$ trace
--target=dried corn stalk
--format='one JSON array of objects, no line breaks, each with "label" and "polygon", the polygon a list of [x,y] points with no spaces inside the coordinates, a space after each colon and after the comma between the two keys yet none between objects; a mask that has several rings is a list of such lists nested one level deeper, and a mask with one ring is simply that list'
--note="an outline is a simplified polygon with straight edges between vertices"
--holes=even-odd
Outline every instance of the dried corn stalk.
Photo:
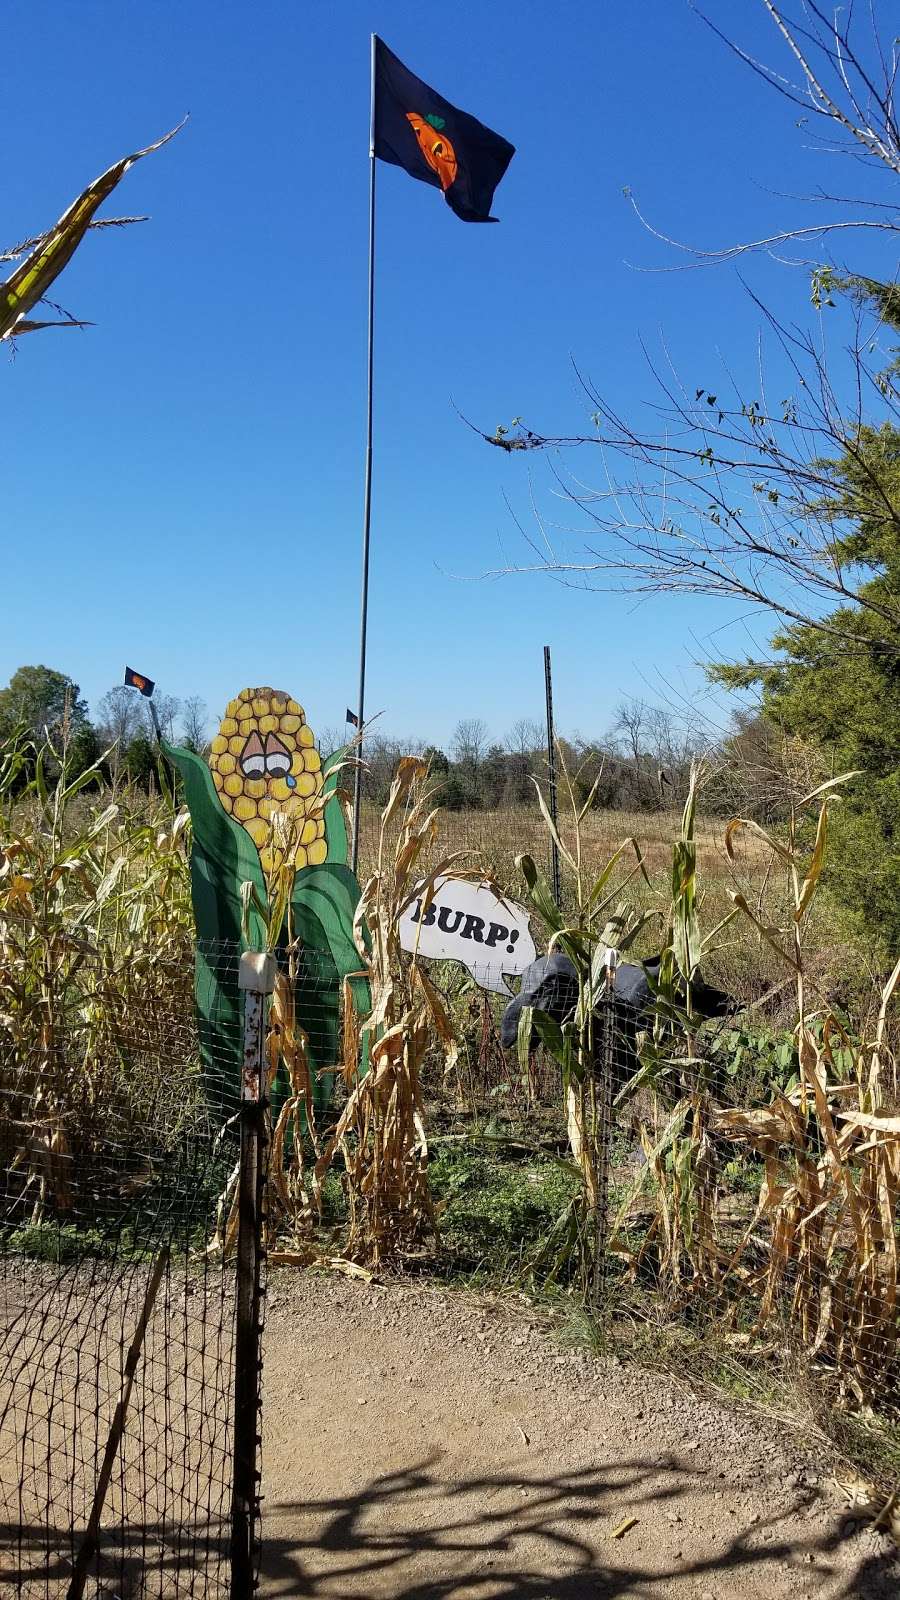
[{"label": "dried corn stalk", "polygon": [[[864,1403],[900,1382],[900,1322],[898,1302],[898,1220],[900,1213],[900,1117],[869,1108],[872,1057],[860,1052],[855,1083],[834,1082],[827,1034],[820,1046],[807,1034],[806,1079],[788,1096],[778,1096],[773,1106],[750,1111],[719,1111],[714,1124],[719,1135],[749,1144],[764,1160],[765,1174],[756,1211],[733,1256],[745,1269],[745,1281],[759,1295],[758,1327],[786,1314],[807,1351],[835,1371],[840,1388]],[[806,1085],[812,1088],[812,1103],[803,1109]]]},{"label": "dried corn stalk", "polygon": [[[787,874],[793,912],[786,927],[776,926],[737,893],[733,902],[792,969],[796,985],[799,1080],[791,1093],[774,1092],[768,1105],[734,1109],[701,1104],[696,1094],[681,1101],[658,1139],[643,1135],[648,1167],[622,1205],[614,1228],[620,1253],[634,1266],[651,1251],[669,1292],[716,1289],[733,1299],[752,1298],[758,1331],[779,1326],[835,1377],[838,1392],[865,1403],[900,1384],[900,1320],[898,1302],[898,1224],[900,1217],[900,1117],[886,1114],[881,1101],[887,1011],[900,977],[900,961],[884,989],[873,1040],[858,1050],[853,1072],[839,1076],[832,1053],[839,1046],[844,1056],[849,1042],[836,1020],[827,1017],[819,1035],[810,1026],[803,932],[824,864],[828,808],[842,779],[835,779],[807,798],[820,804],[810,857],[801,853],[799,819],[792,816],[786,840],[770,838],[755,823],[732,822],[725,837],[729,853],[741,828],[764,838]],[[754,1212],[736,1239],[716,1188],[715,1145],[723,1140],[746,1145],[761,1159],[764,1173]],[[650,1222],[636,1251],[626,1250],[622,1237],[629,1215],[637,1222],[637,1202],[648,1175],[654,1190]]]},{"label": "dried corn stalk", "polygon": [[[459,868],[463,852],[453,852],[423,869],[422,862],[435,843],[437,811],[427,784],[427,765],[415,757],[402,758],[381,821],[376,869],[363,889],[354,931],[364,974],[370,982],[372,1005],[370,1015],[361,1023],[353,1006],[350,979],[345,980],[343,1063],[347,1100],[336,1128],[315,1168],[318,1184],[337,1154],[342,1155],[349,1216],[345,1256],[358,1264],[376,1268],[421,1245],[436,1229],[427,1175],[427,1146],[421,1094],[421,1073],[427,1050],[436,1040],[451,1063],[456,1049],[451,1023],[439,995],[415,959],[403,958],[399,942],[399,919],[415,898],[423,897],[427,906],[435,891],[435,879],[453,869],[457,876],[476,876]],[[391,848],[387,839],[400,824]]]},{"label": "dried corn stalk", "polygon": [[[786,869],[794,911],[788,928],[771,927],[736,894],[734,901],[793,969],[797,991],[799,1083],[789,1095],[774,1094],[772,1105],[748,1111],[721,1111],[715,1120],[718,1134],[748,1143],[763,1159],[765,1174],[756,1211],[734,1253],[759,1295],[758,1326],[784,1314],[808,1352],[834,1370],[840,1388],[863,1402],[900,1381],[897,1238],[900,1184],[900,1119],[882,1111],[882,1072],[887,1011],[900,977],[900,961],[884,988],[873,1042],[858,1051],[853,1074],[840,1082],[832,1057],[832,1042],[845,1046],[848,1042],[835,1018],[827,1018],[819,1039],[809,1027],[802,933],[824,866],[829,805],[839,800],[834,790],[854,775],[850,773],[823,785],[806,799],[820,801],[812,855],[804,861],[798,843],[798,817],[792,814],[786,842],[762,835]],[[756,826],[738,821],[730,825],[726,841],[730,852],[737,829]]]},{"label": "dried corn stalk", "polygon": [[316,1124],[307,1034],[296,1019],[292,984],[288,975],[279,971],[270,1007],[265,1048],[269,1096],[280,1065],[284,1067],[289,1083],[289,1092],[282,1104],[271,1134],[268,1158],[268,1189],[266,1220],[269,1236],[274,1242],[286,1223],[294,1235],[308,1231],[320,1217],[320,1195],[312,1174],[307,1175],[304,1151],[304,1134],[309,1137],[316,1158],[320,1152]]},{"label": "dried corn stalk", "polygon": [[140,816],[132,811],[133,797],[124,789],[113,804],[89,794],[101,777],[102,761],[70,778],[71,721],[67,710],[58,735],[36,746],[21,731],[0,742],[0,1165],[33,1223],[78,1209],[107,1137],[137,1156],[144,1136],[141,1124],[155,1089],[122,1064],[140,1059],[146,1038],[174,1015],[183,999],[190,944],[188,880],[183,841],[185,820],[165,798],[158,803],[142,799]]}]

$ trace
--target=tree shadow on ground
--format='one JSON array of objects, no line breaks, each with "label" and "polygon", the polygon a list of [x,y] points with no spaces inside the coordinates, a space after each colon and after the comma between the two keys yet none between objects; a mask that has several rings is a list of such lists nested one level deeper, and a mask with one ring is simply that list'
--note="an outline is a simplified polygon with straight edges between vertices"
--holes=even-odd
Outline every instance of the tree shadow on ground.
[{"label": "tree shadow on ground", "polygon": [[[260,1595],[269,1600],[487,1600],[662,1600],[677,1582],[679,1594],[723,1600],[768,1600],[776,1592],[812,1598],[827,1586],[828,1600],[897,1600],[897,1554],[855,1554],[837,1519],[808,1521],[798,1537],[797,1503],[779,1506],[771,1518],[716,1544],[697,1518],[697,1495],[709,1490],[709,1481],[670,1458],[641,1459],[554,1475],[537,1472],[449,1477],[441,1468],[441,1453],[436,1451],[403,1470],[381,1474],[347,1495],[264,1505]],[[224,1600],[229,1591],[228,1526],[148,1519],[141,1525],[104,1524],[100,1563],[93,1566],[86,1593],[93,1600],[143,1600],[144,1596]],[[61,1600],[67,1591],[77,1540],[70,1529],[35,1518],[30,1526],[0,1522],[0,1596]],[[626,1515],[637,1517],[643,1548],[612,1539],[612,1528]],[[685,1516],[678,1537],[669,1527],[666,1512]],[[685,1543],[684,1558],[674,1559],[681,1532]]]},{"label": "tree shadow on ground", "polygon": [[[190,1595],[199,1600],[226,1600],[230,1588],[229,1528],[221,1523],[180,1523],[173,1515],[162,1521],[148,1517],[145,1522],[122,1523],[104,1520],[101,1532],[100,1554],[89,1561],[84,1591],[85,1600],[175,1600]],[[85,1530],[36,1518],[27,1526],[12,1521],[0,1522],[0,1598],[8,1600],[64,1600],[73,1575],[75,1558]]]},{"label": "tree shadow on ground", "polygon": [[609,1468],[588,1468],[554,1476],[504,1474],[450,1480],[441,1475],[439,1451],[404,1470],[380,1475],[347,1496],[266,1506],[260,1593],[268,1600],[290,1596],[302,1600],[346,1600],[361,1595],[398,1600],[602,1600],[661,1600],[677,1579],[684,1595],[740,1595],[741,1600],[768,1600],[773,1592],[772,1564],[794,1574],[794,1593],[813,1596],[828,1582],[833,1600],[897,1600],[896,1555],[853,1556],[840,1526],[809,1523],[810,1532],[797,1537],[797,1522],[782,1504],[776,1514],[723,1542],[684,1530],[684,1559],[673,1559],[679,1538],[653,1541],[645,1562],[611,1537],[614,1525],[628,1514],[646,1525],[672,1511],[689,1515],[689,1497],[703,1487],[696,1474],[668,1459],[637,1459]]}]

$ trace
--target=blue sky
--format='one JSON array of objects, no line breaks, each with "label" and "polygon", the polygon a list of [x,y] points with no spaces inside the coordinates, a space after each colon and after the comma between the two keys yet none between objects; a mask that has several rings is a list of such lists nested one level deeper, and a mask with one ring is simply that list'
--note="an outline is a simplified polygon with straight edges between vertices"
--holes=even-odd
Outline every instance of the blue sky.
[{"label": "blue sky", "polygon": [[[481,580],[482,571],[530,558],[504,499],[527,521],[531,496],[553,511],[547,472],[485,447],[453,407],[489,429],[517,414],[546,432],[579,431],[588,411],[569,364],[573,356],[620,409],[637,411],[652,391],[638,340],[666,344],[689,384],[715,386],[725,357],[738,373],[753,373],[760,320],[735,270],[648,273],[674,260],[633,218],[623,185],[662,230],[710,246],[770,231],[797,218],[793,194],[840,179],[795,129],[796,113],[745,70],[679,0],[599,7],[593,0],[427,8],[409,3],[159,0],[147,5],[48,0],[39,11],[14,0],[5,7],[7,74],[3,238],[9,243],[52,222],[91,177],[191,113],[176,141],[128,173],[105,213],[150,212],[149,224],[88,237],[52,293],[94,329],[22,337],[14,360],[0,355],[5,402],[2,681],[21,663],[41,661],[72,674],[94,704],[128,660],[173,695],[202,694],[214,717],[244,684],[271,682],[301,699],[315,728],[339,723],[355,698],[364,411],[369,33],[375,28],[416,73],[511,139],[518,152],[494,202],[499,227],[465,226],[431,189],[391,167],[378,166],[376,437],[368,705],[390,730],[446,741],[459,717],[482,716],[495,735],[542,709],[542,645],[552,645],[559,726],[599,733],[624,695],[699,694],[698,656],[749,644],[743,625],[722,634],[735,610],[699,600],[578,593],[535,575]],[[755,259],[745,275],[788,318],[810,316],[806,275]],[[720,0],[715,17],[751,49],[780,61],[778,40],[760,5]]]}]

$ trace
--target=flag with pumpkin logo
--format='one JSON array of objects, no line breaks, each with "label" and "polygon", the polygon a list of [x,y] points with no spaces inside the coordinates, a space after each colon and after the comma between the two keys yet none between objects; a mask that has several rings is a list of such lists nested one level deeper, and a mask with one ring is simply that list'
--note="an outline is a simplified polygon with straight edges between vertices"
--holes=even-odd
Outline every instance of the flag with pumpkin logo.
[{"label": "flag with pumpkin logo", "polygon": [[124,685],[136,688],[144,697],[151,698],[155,688],[155,682],[126,665],[124,672]]},{"label": "flag with pumpkin logo", "polygon": [[375,41],[374,150],[376,157],[403,168],[411,176],[441,189],[449,206],[462,220],[474,222],[496,221],[490,214],[494,193],[515,152],[512,144],[469,114],[450,103],[410,71],[378,37]]}]

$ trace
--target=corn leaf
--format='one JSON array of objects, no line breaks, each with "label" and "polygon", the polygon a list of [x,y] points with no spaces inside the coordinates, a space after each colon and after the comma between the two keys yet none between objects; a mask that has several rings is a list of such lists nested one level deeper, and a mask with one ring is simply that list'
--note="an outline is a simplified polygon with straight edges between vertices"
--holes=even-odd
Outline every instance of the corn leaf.
[{"label": "corn leaf", "polygon": [[734,818],[727,824],[724,839],[726,852],[731,860],[735,860],[734,843],[735,835],[741,830],[747,830],[760,838],[789,865],[793,865],[794,859],[790,850],[752,819]]},{"label": "corn leaf", "polygon": [[794,955],[784,948],[780,941],[781,930],[771,925],[763,923],[748,904],[744,895],[735,891],[730,891],[730,896],[735,906],[743,912],[753,924],[762,937],[788,965],[797,970],[797,963]]},{"label": "corn leaf", "polygon": [[800,922],[813,897],[824,864],[828,824],[828,806],[826,801],[820,808],[812,859],[801,889],[794,913],[794,921]]},{"label": "corn leaf", "polygon": [[69,207],[53,228],[39,238],[33,250],[0,287],[0,341],[45,324],[26,324],[27,313],[40,301],[71,258],[91,223],[97,209],[112,192],[129,168],[139,160],[161,148],[184,126],[183,122],[156,142],[118,161],[87,187]]},{"label": "corn leaf", "polygon": [[585,905],[585,911],[589,914],[596,910],[600,897],[616,866],[628,848],[632,848],[638,864],[634,870],[640,872],[648,886],[653,888],[646,869],[642,852],[638,843],[633,837],[628,836],[618,848],[603,868],[592,886]]},{"label": "corn leaf", "polygon": [[857,777],[862,775],[860,769],[855,769],[832,778],[824,782],[811,791],[798,803],[801,808],[822,795],[827,793]]},{"label": "corn leaf", "polygon": [[526,1005],[521,1010],[518,1023],[516,1044],[517,1058],[523,1081],[527,1081],[530,1066],[531,1038],[533,1023],[533,1007]]},{"label": "corn leaf", "polygon": [[557,827],[552,818],[540,786],[535,778],[531,778],[536,790],[540,809],[544,820],[551,837],[573,872],[577,872],[577,863],[563,842]]},{"label": "corn leaf", "polygon": [[857,1111],[842,1112],[838,1111],[837,1115],[843,1122],[889,1136],[893,1138],[900,1136],[900,1115],[882,1115]]}]

